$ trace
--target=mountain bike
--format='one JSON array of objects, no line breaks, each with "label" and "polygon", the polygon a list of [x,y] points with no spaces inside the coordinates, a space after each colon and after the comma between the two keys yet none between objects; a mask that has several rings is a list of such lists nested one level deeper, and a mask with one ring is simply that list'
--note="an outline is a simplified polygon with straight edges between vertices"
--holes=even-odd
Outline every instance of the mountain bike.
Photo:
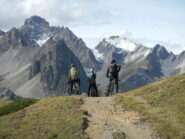
[{"label": "mountain bike", "polygon": [[112,79],[109,83],[109,85],[107,87],[105,93],[104,91],[104,95],[107,96],[105,97],[113,95],[114,93],[115,79]]},{"label": "mountain bike", "polygon": [[71,91],[71,86],[69,84],[71,83],[68,82],[68,94],[71,95],[81,95],[80,87],[78,82],[74,82],[72,88],[72,89]]},{"label": "mountain bike", "polygon": [[77,95],[81,95],[80,86],[79,88],[79,83],[78,82],[74,82],[73,85],[72,90],[72,94]]},{"label": "mountain bike", "polygon": [[114,78],[111,82],[110,80],[110,84],[109,88],[110,92],[109,95],[113,95],[114,93],[115,80]]},{"label": "mountain bike", "polygon": [[89,93],[89,97],[96,97],[96,93],[97,93],[95,88],[93,87],[91,87]]}]

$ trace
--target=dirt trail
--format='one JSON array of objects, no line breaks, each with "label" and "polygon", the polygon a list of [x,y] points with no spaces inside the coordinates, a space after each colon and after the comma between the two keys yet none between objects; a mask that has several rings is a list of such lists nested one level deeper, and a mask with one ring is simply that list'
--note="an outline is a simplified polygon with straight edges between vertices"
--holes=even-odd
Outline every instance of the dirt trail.
[{"label": "dirt trail", "polygon": [[125,139],[123,138],[130,139],[154,139],[156,138],[151,130],[148,125],[141,122],[142,117],[139,113],[132,111],[124,111],[120,106],[116,106],[114,103],[114,98],[112,97],[108,97],[90,98],[86,97],[85,100],[84,104],[81,108],[89,113],[88,114],[87,118],[89,122],[88,125],[89,125],[86,131],[90,138],[95,139]]}]

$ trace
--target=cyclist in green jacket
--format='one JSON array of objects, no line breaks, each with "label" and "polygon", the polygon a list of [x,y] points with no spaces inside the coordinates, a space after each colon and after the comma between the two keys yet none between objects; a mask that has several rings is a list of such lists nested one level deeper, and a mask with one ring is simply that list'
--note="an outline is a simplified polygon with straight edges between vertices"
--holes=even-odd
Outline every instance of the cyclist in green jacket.
[{"label": "cyclist in green jacket", "polygon": [[72,91],[74,83],[78,83],[80,89],[80,75],[76,68],[77,67],[73,64],[72,63],[71,68],[68,75],[68,82],[70,86],[70,90],[72,94]]}]

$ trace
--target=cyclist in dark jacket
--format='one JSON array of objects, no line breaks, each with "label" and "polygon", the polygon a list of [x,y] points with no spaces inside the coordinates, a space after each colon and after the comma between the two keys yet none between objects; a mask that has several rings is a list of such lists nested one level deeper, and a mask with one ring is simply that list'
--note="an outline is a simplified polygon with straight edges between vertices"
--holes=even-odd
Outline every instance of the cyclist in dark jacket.
[{"label": "cyclist in dark jacket", "polygon": [[118,79],[118,74],[121,68],[121,66],[117,64],[116,65],[116,60],[113,59],[111,62],[111,63],[107,70],[107,78],[111,79],[109,81],[109,86],[108,86],[110,90],[111,81],[115,79],[116,89],[116,93],[118,93],[119,86],[118,85],[119,77]]},{"label": "cyclist in dark jacket", "polygon": [[97,97],[98,97],[98,91],[96,83],[96,74],[93,69],[90,69],[90,72],[87,73],[88,81],[89,84],[88,89],[88,98],[90,95],[90,89],[93,88],[95,89],[95,93],[94,96]]}]

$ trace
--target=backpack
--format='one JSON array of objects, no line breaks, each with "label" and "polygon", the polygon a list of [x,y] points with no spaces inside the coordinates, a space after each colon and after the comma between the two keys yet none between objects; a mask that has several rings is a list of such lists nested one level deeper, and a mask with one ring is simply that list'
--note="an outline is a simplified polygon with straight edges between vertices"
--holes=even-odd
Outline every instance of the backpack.
[{"label": "backpack", "polygon": [[88,76],[89,83],[95,83],[95,80],[94,73],[88,73],[87,77]]},{"label": "backpack", "polygon": [[117,73],[117,65],[115,64],[111,64],[109,67],[109,71],[112,75],[113,74]]},{"label": "backpack", "polygon": [[78,73],[76,69],[74,67],[71,71],[71,79],[73,80],[77,80],[78,78]]}]

